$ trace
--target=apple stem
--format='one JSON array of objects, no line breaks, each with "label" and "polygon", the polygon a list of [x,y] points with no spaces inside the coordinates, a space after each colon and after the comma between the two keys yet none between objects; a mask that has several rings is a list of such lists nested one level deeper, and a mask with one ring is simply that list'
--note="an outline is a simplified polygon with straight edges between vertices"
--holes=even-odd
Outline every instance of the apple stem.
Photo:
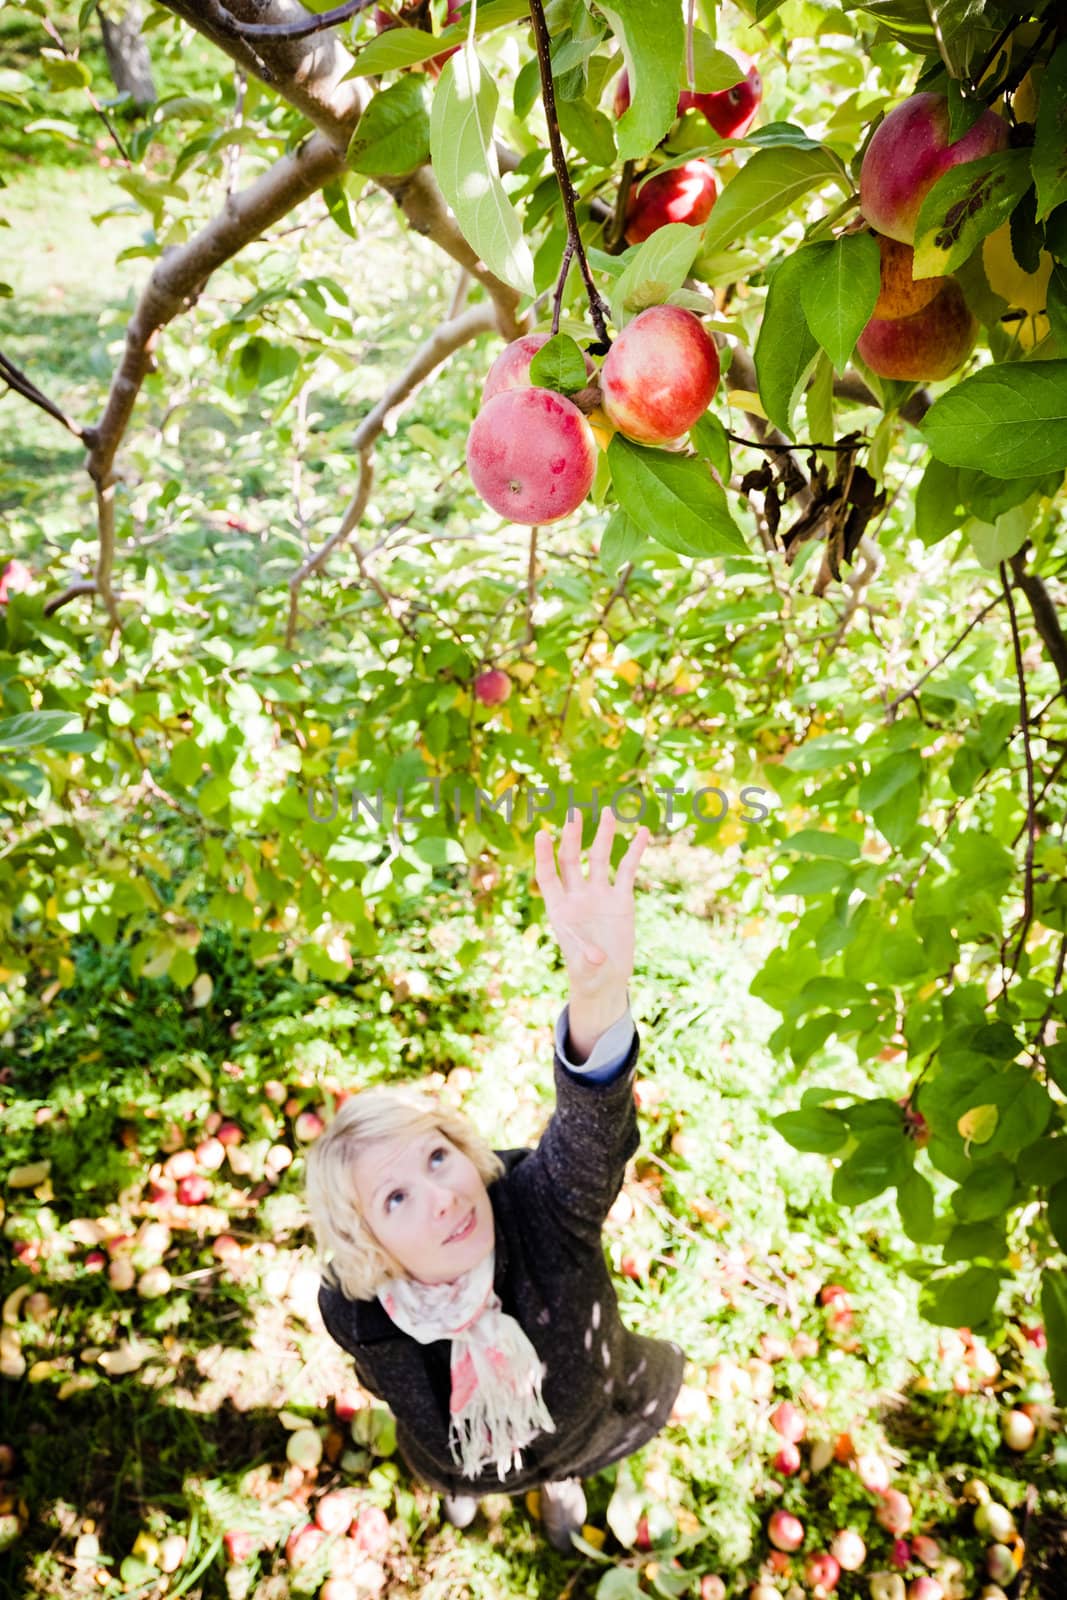
[{"label": "apple stem", "polygon": [[580,236],[575,207],[576,195],[570,178],[558,125],[551,66],[550,41],[542,0],[528,0],[536,47],[552,158],[565,214],[568,238],[557,283],[553,325],[553,333],[557,332],[563,291],[572,256],[577,258],[585,286],[591,317],[601,347],[593,353],[606,354],[611,345],[606,326],[607,306],[596,288]]}]

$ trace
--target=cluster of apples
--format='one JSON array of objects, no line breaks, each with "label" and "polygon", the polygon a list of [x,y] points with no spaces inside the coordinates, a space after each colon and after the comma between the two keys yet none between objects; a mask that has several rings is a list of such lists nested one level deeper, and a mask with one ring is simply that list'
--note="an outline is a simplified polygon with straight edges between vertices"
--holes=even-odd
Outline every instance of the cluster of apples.
[{"label": "cluster of apples", "polygon": [[877,236],[881,252],[881,290],[873,313],[856,346],[867,367],[881,377],[911,381],[936,381],[956,371],[973,349],[979,325],[953,276],[914,279],[914,246],[916,225],[922,202],[936,181],[954,166],[998,152],[1008,145],[1009,132],[1006,122],[992,111],[985,110],[962,138],[951,141],[948,100],[944,95],[925,92],[913,95],[889,113],[872,136],[861,165],[859,185],[861,212]]},{"label": "cluster of apples", "polygon": [[[699,226],[707,219],[718,196],[718,183],[712,163],[705,159],[695,159],[650,177],[631,189],[627,203],[624,235],[629,244],[640,244],[667,223],[678,222]],[[735,57],[744,76],[728,89],[707,93],[681,92],[677,104],[678,117],[692,108],[702,115],[719,138],[741,138],[749,129],[762,99],[762,78],[755,63],[734,49],[725,52]],[[618,120],[631,104],[629,76],[624,69],[617,83],[612,107]]]},{"label": "cluster of apples", "polygon": [[582,408],[567,396],[531,383],[531,362],[550,336],[545,332],[525,335],[508,345],[491,367],[483,391],[480,409],[468,437],[466,460],[475,489],[486,504],[511,522],[533,526],[552,523],[572,513],[588,495],[596,472],[598,440],[605,443],[614,430],[643,445],[670,446],[690,430],[705,412],[718,387],[720,368],[716,345],[694,312],[664,303],[639,313],[616,338],[598,371],[587,354],[584,359],[590,384],[578,397],[589,401],[596,431]]}]

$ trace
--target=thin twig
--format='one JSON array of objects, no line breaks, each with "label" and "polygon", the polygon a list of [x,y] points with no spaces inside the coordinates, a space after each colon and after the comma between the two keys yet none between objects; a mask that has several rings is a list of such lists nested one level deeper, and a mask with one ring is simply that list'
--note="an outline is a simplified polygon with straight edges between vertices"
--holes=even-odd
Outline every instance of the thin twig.
[{"label": "thin twig", "polygon": [[980,611],[934,663],[912,684],[893,699],[885,708],[886,717],[892,722],[895,709],[906,700],[914,698],[921,686],[959,647],[973,629],[1001,602],[1002,596],[996,596]]},{"label": "thin twig", "polygon": [[[529,8],[535,37],[545,111],[553,163],[561,195],[566,220],[569,245],[579,264],[585,286],[592,321],[602,348],[593,353],[606,354],[611,342],[607,334],[606,319],[609,309],[597,290],[584,250],[576,217],[576,196],[569,174],[558,124],[552,75],[550,40],[542,0],[529,0]],[[570,253],[565,253],[562,277],[570,266]]]},{"label": "thin twig", "polygon": [[[799,450],[838,452],[851,452],[869,445],[871,441],[863,437],[850,436],[850,441],[829,443],[804,441],[798,441],[790,447]],[[750,447],[772,453],[780,449],[779,445],[759,441],[724,429],[726,437],[732,441]]]},{"label": "thin twig", "polygon": [[1030,1048],[1033,1053],[1043,1051],[1045,1047],[1044,1037],[1045,1029],[1051,1017],[1067,960],[1067,931],[1062,936],[1048,1004],[1035,1032]]},{"label": "thin twig", "polygon": [[1028,835],[1024,871],[1024,907],[1022,924],[1011,970],[1012,976],[1017,971],[1026,937],[1033,915],[1033,872],[1036,835],[1036,813],[1033,757],[1029,733],[1029,719],[1025,675],[1017,619],[1006,564],[1001,560],[999,569],[1004,596],[1008,605],[1020,702],[1020,725],[1023,735],[1027,782],[1027,823]]},{"label": "thin twig", "polygon": [[[90,87],[86,84],[85,89],[86,95],[94,112],[99,116],[127,166],[131,165],[130,156],[121,138],[105,110]],[[52,22],[46,17],[42,17],[42,26],[57,45],[67,59],[78,60],[78,54],[69,49]]]},{"label": "thin twig", "polygon": [[19,369],[0,352],[0,381],[4,382],[11,390],[38,407],[54,418],[79,440],[86,443],[84,430],[77,425],[53,402]]}]

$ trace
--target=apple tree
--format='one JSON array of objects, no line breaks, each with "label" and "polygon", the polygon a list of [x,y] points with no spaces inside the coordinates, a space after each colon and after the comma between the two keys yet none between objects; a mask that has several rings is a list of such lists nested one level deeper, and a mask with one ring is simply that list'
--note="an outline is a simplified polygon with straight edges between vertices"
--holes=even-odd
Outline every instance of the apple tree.
[{"label": "apple tree", "polygon": [[[773,1043],[792,1061],[798,1102],[775,1125],[798,1149],[832,1157],[834,1197],[852,1206],[894,1189],[932,1320],[987,1325],[1014,1294],[1040,1294],[1058,1395],[1067,1399],[1067,1000],[1067,852],[1063,829],[1067,662],[1062,606],[1067,410],[1067,18],[1054,2],[872,0],[832,7],[791,0],[477,0],[307,9],[293,0],[164,0],[143,24],[156,63],[174,73],[194,44],[214,63],[207,82],[132,119],[104,96],[81,42],[95,7],[64,17],[37,0],[38,65],[0,80],[9,125],[72,143],[86,137],[71,105],[106,128],[120,190],[151,224],[133,254],[146,268],[92,421],[70,415],[43,374],[0,356],[4,382],[84,445],[92,528],[54,540],[49,561],[9,563],[0,600],[3,974],[11,992],[51,997],[72,977],[71,939],[127,942],[134,979],[169,983],[210,1004],[206,932],[223,925],[261,960],[336,982],[375,956],[381,927],[427,897],[473,884],[480,905],[531,868],[511,813],[560,762],[577,798],[641,788],[641,820],[666,829],[697,774],[694,842],[733,852],[736,905],[773,911],[783,930],[752,991],[782,1016]],[[308,444],[307,401],[353,379],[362,307],[385,287],[310,265],[302,230],[324,222],[337,250],[371,247],[360,218],[392,207],[433,317],[392,310],[388,369],[362,413],[323,430],[322,529],[265,527],[250,541],[265,452],[239,440],[207,499],[187,482],[181,432],[140,419],[202,402],[210,382],[252,408],[259,444],[295,463]],[[349,826],[369,795],[448,778],[458,799],[393,818],[386,843]],[[830,1045],[884,1067],[887,1093],[872,1100],[811,1080]],[[139,539],[154,527],[203,539],[185,564]],[[416,408],[436,384],[456,426]],[[749,806],[731,816],[728,779]]]}]

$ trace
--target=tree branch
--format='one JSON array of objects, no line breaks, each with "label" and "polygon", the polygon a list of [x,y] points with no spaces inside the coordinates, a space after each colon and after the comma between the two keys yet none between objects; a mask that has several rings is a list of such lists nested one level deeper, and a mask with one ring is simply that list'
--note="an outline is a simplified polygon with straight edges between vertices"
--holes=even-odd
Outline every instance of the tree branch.
[{"label": "tree branch", "polygon": [[[374,408],[362,421],[353,438],[353,448],[360,458],[360,472],[356,490],[335,532],[314,552],[307,557],[289,579],[290,605],[287,629],[287,647],[292,648],[297,627],[299,590],[305,579],[313,573],[322,570],[333,551],[346,540],[365,512],[373,479],[373,450],[376,441],[397,409],[411,399],[429,375],[460,347],[495,327],[495,311],[491,304],[482,303],[441,324],[419,348],[406,369],[390,386]],[[377,586],[363,564],[362,552],[356,551],[364,577]]]},{"label": "tree branch", "polygon": [[542,87],[542,94],[553,163],[562,200],[568,237],[557,288],[552,333],[557,334],[564,285],[572,256],[578,260],[585,287],[592,321],[602,349],[596,353],[605,354],[610,346],[606,323],[608,308],[596,287],[585,253],[576,217],[576,196],[568,170],[557,118],[551,62],[551,45],[542,0],[528,0],[535,40]]},{"label": "tree branch", "polygon": [[1062,692],[1067,694],[1067,639],[1060,624],[1055,606],[1042,579],[1036,574],[1026,569],[1025,562],[1030,545],[1028,541],[1019,552],[1010,558],[1013,576],[1029,602],[1036,629],[1044,644],[1057,673]]},{"label": "tree branch", "polygon": [[1012,976],[1016,973],[1034,910],[1033,887],[1033,871],[1036,836],[1036,819],[1034,765],[1029,733],[1030,723],[1024,670],[1018,624],[1005,562],[1000,561],[999,568],[1003,594],[1008,606],[1020,703],[1020,724],[1023,736],[1027,782],[1027,842],[1024,871],[1024,903],[1022,923],[1011,969]]}]

